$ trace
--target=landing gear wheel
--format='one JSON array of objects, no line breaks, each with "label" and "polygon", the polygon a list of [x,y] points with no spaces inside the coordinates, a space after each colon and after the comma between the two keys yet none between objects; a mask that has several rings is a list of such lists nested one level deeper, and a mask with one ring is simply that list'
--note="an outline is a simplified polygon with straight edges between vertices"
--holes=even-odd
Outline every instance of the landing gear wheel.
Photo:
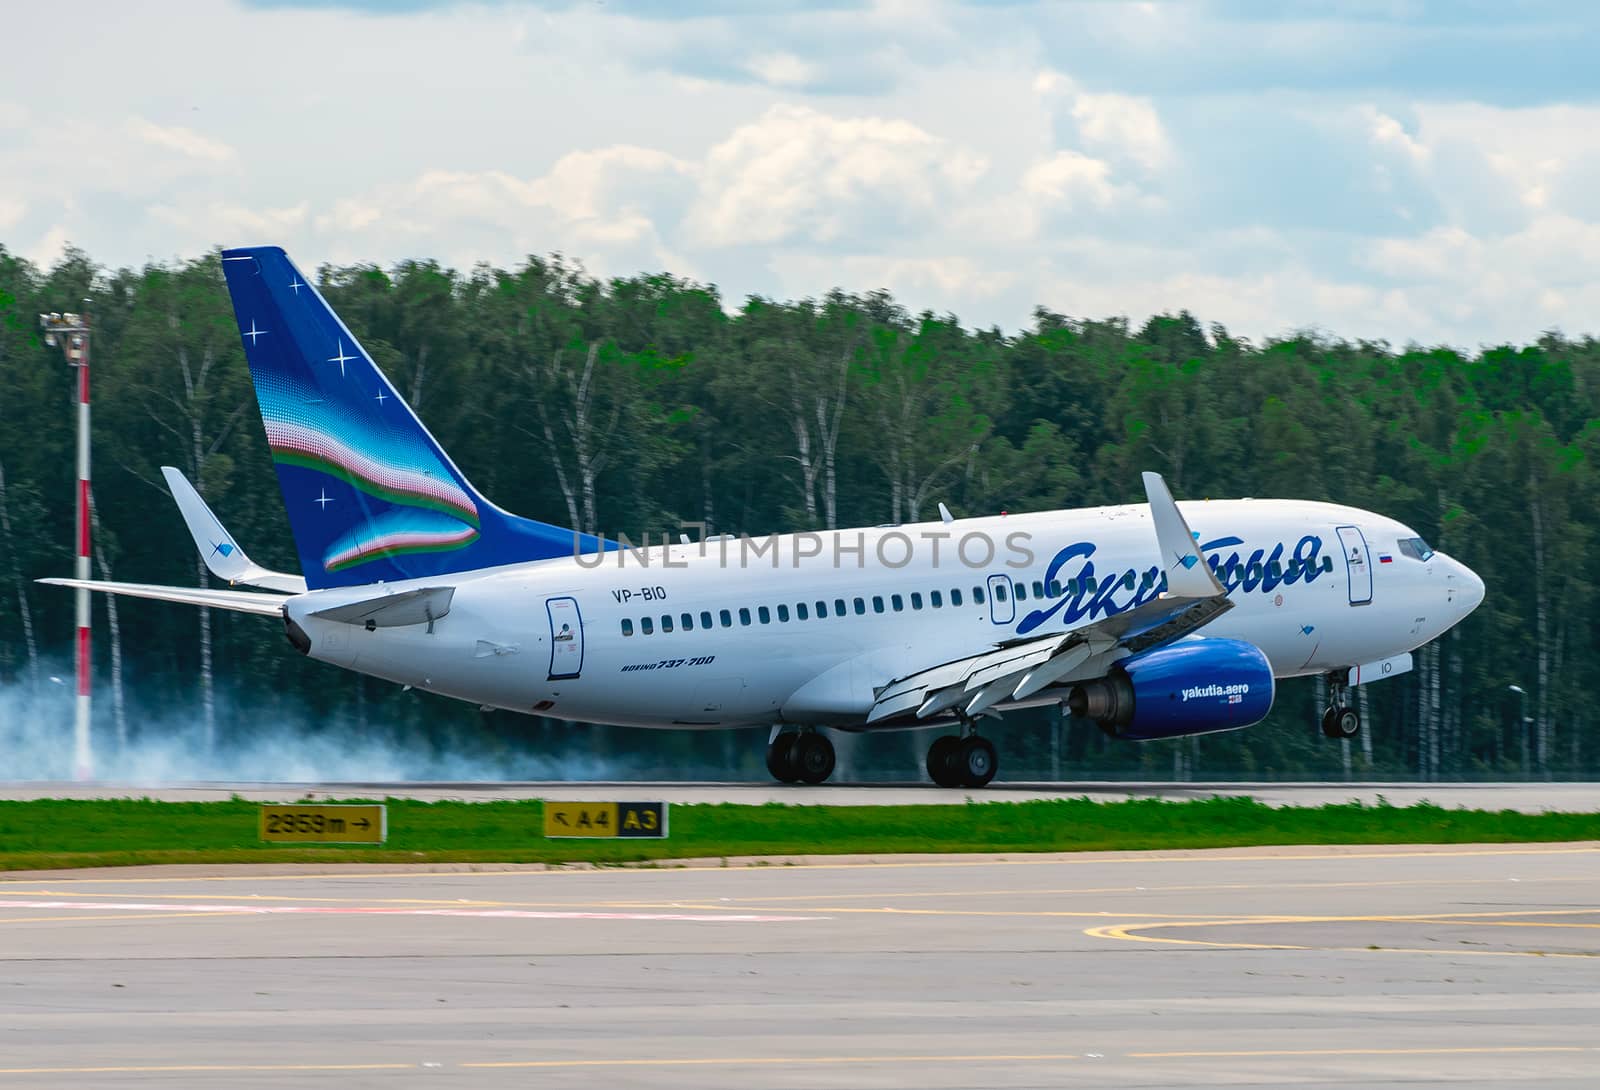
[{"label": "landing gear wheel", "polygon": [[789,762],[794,775],[802,782],[814,785],[825,782],[835,768],[836,758],[834,747],[828,738],[819,733],[807,733],[795,736],[795,741],[789,752]]},{"label": "landing gear wheel", "polygon": [[1322,717],[1321,730],[1326,737],[1343,740],[1354,738],[1359,734],[1361,723],[1359,715],[1354,708],[1334,706],[1328,709]]},{"label": "landing gear wheel", "polygon": [[985,738],[975,735],[960,740],[953,762],[962,787],[980,788],[991,782],[997,771],[997,753],[992,743]]},{"label": "landing gear wheel", "polygon": [[926,760],[926,766],[929,777],[938,786],[947,788],[960,786],[959,775],[954,765],[955,752],[962,740],[956,736],[946,735],[938,738],[930,745]]},{"label": "landing gear wheel", "polygon": [[776,780],[786,783],[794,783],[799,781],[799,770],[795,767],[794,754],[795,741],[802,736],[791,733],[781,733],[767,746],[766,761],[769,772]]}]

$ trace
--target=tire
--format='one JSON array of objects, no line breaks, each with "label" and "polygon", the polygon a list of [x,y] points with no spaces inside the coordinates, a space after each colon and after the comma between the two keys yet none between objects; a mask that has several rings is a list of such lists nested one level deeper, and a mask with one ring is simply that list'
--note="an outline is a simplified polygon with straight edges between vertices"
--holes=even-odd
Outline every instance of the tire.
[{"label": "tire", "polygon": [[926,769],[931,780],[940,787],[954,787],[958,785],[954,764],[955,751],[960,742],[958,737],[946,735],[936,739],[929,748],[926,761]]},{"label": "tire", "polygon": [[790,733],[784,733],[775,738],[768,746],[766,757],[769,773],[777,780],[784,783],[795,783],[799,779],[793,757],[795,740],[800,736]]},{"label": "tire", "polygon": [[1321,721],[1321,731],[1326,738],[1337,739],[1341,737],[1339,733],[1337,720],[1338,708],[1331,707],[1324,711]]},{"label": "tire", "polygon": [[997,771],[997,755],[994,745],[985,738],[975,735],[960,741],[954,763],[960,779],[960,785],[969,788],[981,788],[991,782]]},{"label": "tire", "polygon": [[1344,708],[1339,711],[1336,721],[1337,736],[1342,739],[1348,739],[1356,737],[1359,733],[1361,726],[1360,716],[1354,708]]},{"label": "tire", "polygon": [[1331,707],[1325,712],[1321,722],[1322,733],[1329,738],[1339,740],[1346,740],[1356,737],[1359,733],[1361,725],[1359,714],[1351,707]]},{"label": "tire", "polygon": [[802,782],[813,785],[826,781],[835,768],[836,756],[833,745],[827,737],[816,733],[798,735],[789,753],[789,762],[794,775]]}]

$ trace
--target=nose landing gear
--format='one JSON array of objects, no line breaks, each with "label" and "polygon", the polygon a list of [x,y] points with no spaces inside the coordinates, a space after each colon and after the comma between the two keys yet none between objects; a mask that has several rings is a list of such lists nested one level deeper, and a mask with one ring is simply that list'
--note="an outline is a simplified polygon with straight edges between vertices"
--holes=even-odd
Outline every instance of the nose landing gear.
[{"label": "nose landing gear", "polygon": [[1343,672],[1329,676],[1329,705],[1321,718],[1321,730],[1326,737],[1337,739],[1350,739],[1358,736],[1361,726],[1361,720],[1356,710],[1346,703],[1347,693]]}]

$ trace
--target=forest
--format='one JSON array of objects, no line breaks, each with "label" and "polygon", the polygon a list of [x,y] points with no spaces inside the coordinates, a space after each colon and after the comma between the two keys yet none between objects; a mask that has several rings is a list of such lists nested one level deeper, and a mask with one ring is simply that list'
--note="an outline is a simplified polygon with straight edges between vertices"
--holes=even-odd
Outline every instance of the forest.
[{"label": "forest", "polygon": [[[1321,737],[1319,680],[1284,682],[1269,720],[1243,732],[1145,744],[1114,741],[1059,710],[1019,712],[993,727],[1003,779],[1592,779],[1600,770],[1600,722],[1588,698],[1600,681],[1591,557],[1600,452],[1600,341],[1530,330],[1528,343],[1462,348],[1349,341],[1315,330],[1251,342],[1186,311],[1143,320],[1074,316],[1072,299],[1047,300],[1024,329],[972,328],[876,289],[801,300],[725,299],[716,287],[664,274],[602,279],[561,254],[461,272],[426,261],[319,268],[320,289],[469,478],[507,510],[588,531],[658,538],[690,522],[732,534],[868,525],[934,517],[941,501],[959,516],[1142,501],[1140,470],[1161,471],[1178,497],[1290,497],[1343,502],[1396,516],[1484,576],[1488,597],[1465,623],[1417,653],[1413,673],[1360,689],[1365,729],[1353,743]],[[161,464],[181,467],[257,562],[296,571],[296,561],[217,254],[113,270],[75,249],[45,270],[0,247],[0,776],[53,774],[55,742],[71,732],[72,594],[32,582],[73,569],[73,373],[37,330],[39,312],[81,310],[92,320],[95,576],[189,585],[209,578],[161,481]],[[95,732],[101,768],[131,775],[292,779],[299,770],[343,778],[685,777],[764,780],[763,732],[653,732],[548,721],[449,702],[305,660],[263,619],[101,596],[95,603]],[[928,734],[857,737],[841,749],[840,776],[865,780],[914,779]]]}]

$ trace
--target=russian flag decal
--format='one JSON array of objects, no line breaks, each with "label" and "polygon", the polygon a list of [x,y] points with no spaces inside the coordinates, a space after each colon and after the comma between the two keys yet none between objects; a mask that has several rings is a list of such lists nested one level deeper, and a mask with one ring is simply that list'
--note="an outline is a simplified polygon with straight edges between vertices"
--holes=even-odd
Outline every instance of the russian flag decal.
[{"label": "russian flag decal", "polygon": [[1379,554],[1379,563],[1386,564],[1392,563],[1392,555],[1384,554]]}]

